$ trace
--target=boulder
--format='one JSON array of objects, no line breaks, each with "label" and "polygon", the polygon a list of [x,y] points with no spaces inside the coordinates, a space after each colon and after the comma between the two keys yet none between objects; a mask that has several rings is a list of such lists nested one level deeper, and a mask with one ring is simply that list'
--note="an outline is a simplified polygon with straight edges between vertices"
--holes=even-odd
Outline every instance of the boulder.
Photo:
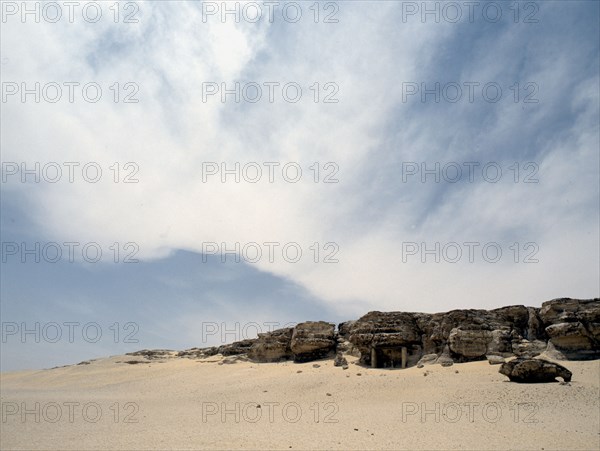
[{"label": "boulder", "polygon": [[347,366],[348,364],[347,360],[346,359],[342,354],[341,352],[338,352],[334,360],[334,366],[338,367],[341,366]]},{"label": "boulder", "polygon": [[248,357],[252,360],[258,362],[276,362],[289,359],[293,356],[290,346],[293,328],[283,328],[271,332],[263,333],[259,333],[257,338],[248,351]]},{"label": "boulder", "polygon": [[296,362],[307,362],[325,357],[330,353],[334,351],[336,346],[335,329],[335,324],[320,321],[318,322],[306,322],[300,323],[294,327],[290,347]]},{"label": "boulder", "polygon": [[487,359],[489,364],[492,365],[501,364],[505,363],[505,361],[504,357],[497,355],[490,355],[486,356]]},{"label": "boulder", "polygon": [[442,354],[437,360],[436,363],[441,365],[443,367],[448,367],[453,365],[454,364],[454,360],[450,357],[446,355]]},{"label": "boulder", "polygon": [[500,373],[509,377],[510,381],[524,383],[556,382],[556,377],[561,377],[566,382],[570,382],[572,375],[571,371],[559,364],[545,360],[540,359],[518,358],[502,364],[499,370]]}]

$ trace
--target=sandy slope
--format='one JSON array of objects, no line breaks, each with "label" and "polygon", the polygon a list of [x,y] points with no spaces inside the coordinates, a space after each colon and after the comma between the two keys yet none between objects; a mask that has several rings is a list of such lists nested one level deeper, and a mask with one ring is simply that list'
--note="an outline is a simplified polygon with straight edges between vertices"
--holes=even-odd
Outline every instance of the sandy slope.
[{"label": "sandy slope", "polygon": [[[179,359],[133,365],[114,362],[133,359],[128,356],[117,356],[82,365],[47,370],[7,373],[1,375],[2,418],[0,446],[4,449],[414,449],[600,449],[600,362],[565,362],[573,374],[572,384],[512,384],[485,361],[444,367],[438,365],[402,370],[368,369],[351,363],[348,371],[334,366],[332,360],[305,364],[257,364],[246,362],[219,365],[220,357],[200,361]],[[22,408],[32,412],[22,417]]]}]

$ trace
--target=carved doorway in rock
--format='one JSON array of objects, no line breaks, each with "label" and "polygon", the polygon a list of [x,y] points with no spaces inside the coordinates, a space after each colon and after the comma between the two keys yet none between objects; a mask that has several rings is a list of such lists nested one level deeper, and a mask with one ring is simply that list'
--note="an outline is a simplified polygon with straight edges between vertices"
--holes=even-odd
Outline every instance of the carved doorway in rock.
[{"label": "carved doorway in rock", "polygon": [[407,348],[398,346],[390,346],[388,347],[373,347],[371,350],[371,366],[374,368],[405,368],[407,360]]}]

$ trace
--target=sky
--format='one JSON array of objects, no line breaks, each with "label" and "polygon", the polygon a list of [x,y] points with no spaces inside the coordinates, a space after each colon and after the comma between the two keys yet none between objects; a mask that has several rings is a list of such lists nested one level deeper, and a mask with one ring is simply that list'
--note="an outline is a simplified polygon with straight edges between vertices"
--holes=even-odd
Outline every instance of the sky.
[{"label": "sky", "polygon": [[1,2],[1,266],[0,311],[2,318],[1,371],[57,366],[145,348],[181,349],[217,345],[307,320],[346,321],[372,310],[437,312],[461,308],[492,308],[516,304],[535,306],[557,297],[591,298],[599,295],[600,134],[599,3],[594,1],[481,2],[470,7],[463,2],[340,1],[330,2],[143,2],[83,2],[71,7],[63,2]]}]

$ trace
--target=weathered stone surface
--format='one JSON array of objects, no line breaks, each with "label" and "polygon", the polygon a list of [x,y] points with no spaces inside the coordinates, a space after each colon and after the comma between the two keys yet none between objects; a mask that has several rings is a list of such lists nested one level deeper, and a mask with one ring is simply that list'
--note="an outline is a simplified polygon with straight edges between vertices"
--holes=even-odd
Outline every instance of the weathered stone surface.
[{"label": "weathered stone surface", "polygon": [[351,330],[351,329],[356,322],[355,320],[353,320],[349,321],[343,322],[338,325],[338,335],[346,340],[348,340],[350,336]]},{"label": "weathered stone surface", "polygon": [[517,358],[509,362],[503,363],[499,370],[501,374],[508,376],[511,381],[515,382],[526,383],[555,382],[557,377],[561,377],[566,382],[571,381],[572,373],[568,369],[563,366],[556,363],[545,360],[539,359]]},{"label": "weathered stone surface", "polygon": [[435,364],[438,359],[438,355],[436,354],[424,354],[418,362],[417,365],[418,368],[421,368],[426,365],[430,365]]},{"label": "weathered stone surface", "polygon": [[339,324],[337,334],[333,324],[325,322],[305,322],[296,326],[262,334],[258,338],[240,341],[218,347],[194,348],[183,351],[157,350],[144,350],[129,354],[144,357],[148,360],[180,357],[193,358],[205,358],[219,353],[225,356],[245,356],[257,362],[271,362],[290,359],[300,362],[313,360],[340,353],[342,357],[349,355],[360,357],[359,363],[379,367],[402,367],[435,363],[444,365],[483,359],[490,356],[499,361],[501,357],[531,358],[541,355],[555,360],[566,359],[600,359],[600,299],[579,300],[561,297],[544,303],[541,308],[513,305],[488,311],[472,309],[454,310],[444,313],[370,312],[355,321],[347,321]]},{"label": "weathered stone surface", "polygon": [[[560,299],[544,303],[542,309],[517,305],[504,307],[488,311],[471,309],[432,314],[399,312],[371,312],[358,319],[350,329],[350,340],[361,352],[360,363],[370,365],[373,356],[378,358],[377,365],[381,359],[397,359],[397,350],[406,347],[409,351],[408,365],[417,364],[423,355],[431,354],[442,355],[445,348],[450,348],[446,356],[456,362],[462,362],[483,359],[487,355],[534,357],[546,351],[549,338],[558,358],[600,358],[600,300],[584,300]],[[582,325],[559,325],[566,322],[577,322]]]},{"label": "weathered stone surface", "polygon": [[513,353],[518,357],[525,357],[532,358],[537,356],[545,352],[547,348],[547,342],[541,340],[537,340],[531,341],[523,339],[513,343]]},{"label": "weathered stone surface", "polygon": [[600,357],[600,299],[578,300],[567,298],[560,298],[544,302],[540,311],[540,316],[545,327],[545,331],[552,346],[550,347],[553,357],[571,359],[591,359]]},{"label": "weathered stone surface", "polygon": [[511,356],[513,353],[514,344],[518,339],[519,335],[514,333],[509,327],[503,326],[499,329],[491,330],[491,341],[487,342],[487,353],[492,354],[506,356]]},{"label": "weathered stone surface", "polygon": [[440,356],[439,356],[436,362],[438,364],[439,364],[444,367],[448,367],[453,365],[454,364],[454,360],[448,356],[443,354]]},{"label": "weathered stone surface", "polygon": [[488,355],[486,357],[490,365],[493,365],[505,363],[505,361],[504,357],[496,355]]},{"label": "weathered stone surface", "polygon": [[253,360],[259,362],[276,362],[292,358],[292,352],[290,346],[293,328],[283,328],[271,332],[263,333],[259,333],[258,337],[248,351],[248,357]]},{"label": "weathered stone surface", "polygon": [[341,337],[338,337],[337,340],[336,350],[345,354],[357,357],[360,357],[360,352],[357,347],[356,347],[350,342]]},{"label": "weathered stone surface", "polygon": [[335,330],[335,324],[320,321],[318,322],[306,322],[298,324],[294,327],[291,341],[291,350],[294,355],[294,361],[299,362],[305,362],[315,360],[326,356],[335,349],[336,345]]},{"label": "weathered stone surface", "polygon": [[397,312],[378,312],[374,311],[365,315],[355,322],[351,329],[351,341],[356,344],[363,345],[363,344],[370,345],[373,339],[376,339],[378,343],[387,344],[401,345],[420,342],[420,333],[413,313]]},{"label": "weathered stone surface", "polygon": [[600,299],[598,298],[585,300],[568,298],[557,298],[543,303],[539,313],[540,317],[545,325],[565,322],[576,321],[581,319],[585,319],[589,322],[598,320],[600,305]]},{"label": "weathered stone surface", "polygon": [[258,339],[246,339],[239,341],[235,342],[218,347],[218,353],[224,356],[230,356],[243,354],[247,354],[251,348]]},{"label": "weathered stone surface", "polygon": [[[418,345],[419,349],[417,352],[416,360],[420,359],[421,349],[421,334],[416,322],[415,315],[411,313],[397,312],[371,312],[362,317],[352,326],[351,330],[350,341],[358,348],[361,353],[361,363],[367,364],[371,364],[371,348],[379,352],[385,353],[389,350],[398,349],[402,347],[409,347],[414,351],[413,345]],[[399,356],[392,356],[388,358],[398,360]],[[382,367],[387,362],[381,364]]]},{"label": "weathered stone surface", "polygon": [[338,352],[334,360],[334,366],[347,366],[348,364],[347,360],[346,359],[342,354],[341,352]]},{"label": "weathered stone surface", "polygon": [[219,365],[226,364],[234,364],[238,362],[239,361],[247,361],[248,359],[245,354],[241,354],[239,355],[232,355],[225,357],[220,363],[219,361]]},{"label": "weathered stone surface", "polygon": [[450,350],[456,355],[459,360],[470,360],[482,358],[487,352],[488,343],[492,342],[492,332],[485,330],[463,330],[455,327],[450,333],[448,340]]},{"label": "weathered stone surface", "polygon": [[218,347],[209,347],[207,348],[193,348],[178,352],[176,357],[182,357],[196,359],[209,357],[218,354]]},{"label": "weathered stone surface", "polygon": [[170,358],[176,355],[176,351],[170,350],[161,349],[149,350],[145,349],[143,350],[137,351],[129,353],[126,353],[126,355],[135,356],[141,356],[147,359],[152,360]]},{"label": "weathered stone surface", "polygon": [[529,317],[528,319],[527,328],[523,336],[526,339],[530,341],[538,340],[546,338],[544,325],[542,320],[539,314],[539,309],[528,307],[528,313]]}]

